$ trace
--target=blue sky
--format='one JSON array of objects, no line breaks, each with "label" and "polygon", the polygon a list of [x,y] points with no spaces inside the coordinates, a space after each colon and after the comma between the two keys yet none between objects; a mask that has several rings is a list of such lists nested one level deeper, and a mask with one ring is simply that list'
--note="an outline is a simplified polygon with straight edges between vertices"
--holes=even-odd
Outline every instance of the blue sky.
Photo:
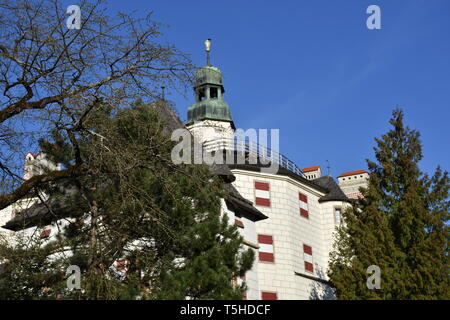
[{"label": "blue sky", "polygon": [[[450,0],[398,0],[394,1],[366,0],[194,1],[155,0],[149,1],[128,0],[108,2],[111,13],[118,10],[144,12],[153,9],[154,19],[170,26],[163,29],[163,40],[174,44],[181,50],[189,54],[196,65],[205,64],[204,39],[212,38],[212,63],[220,68],[224,74],[225,100],[229,103],[236,126],[240,128],[280,128],[280,151],[301,167],[320,164],[324,170],[327,158],[331,165],[331,175],[336,176],[345,171],[367,168],[365,158],[373,158],[374,139],[387,131],[392,110],[398,105],[405,110],[407,125],[421,131],[424,155],[421,168],[430,174],[438,164],[450,170],[450,132],[448,128],[450,109]],[[372,4],[380,5],[382,30],[369,30],[366,26],[366,8]],[[180,114],[185,121],[187,107],[194,102],[193,96],[189,91],[186,97],[174,92],[167,92],[167,98],[175,102]]]}]

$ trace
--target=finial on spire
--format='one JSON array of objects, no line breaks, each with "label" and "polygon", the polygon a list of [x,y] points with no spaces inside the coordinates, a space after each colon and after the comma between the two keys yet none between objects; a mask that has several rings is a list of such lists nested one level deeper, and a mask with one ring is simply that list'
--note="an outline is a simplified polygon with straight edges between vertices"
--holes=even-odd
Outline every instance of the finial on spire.
[{"label": "finial on spire", "polygon": [[209,66],[211,65],[210,60],[210,53],[211,39],[208,39],[204,42],[205,44],[207,56],[207,65]]}]

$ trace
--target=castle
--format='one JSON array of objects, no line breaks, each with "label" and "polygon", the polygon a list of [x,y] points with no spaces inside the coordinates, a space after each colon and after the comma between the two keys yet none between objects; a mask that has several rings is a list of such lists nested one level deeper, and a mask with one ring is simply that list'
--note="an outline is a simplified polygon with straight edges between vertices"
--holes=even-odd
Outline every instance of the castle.
[{"label": "castle", "polygon": [[[248,159],[253,155],[257,162],[248,161],[217,166],[213,171],[224,178],[232,191],[227,199],[223,199],[221,215],[228,215],[229,221],[237,226],[244,239],[244,245],[254,250],[257,257],[252,269],[242,278],[235,281],[246,281],[248,288],[245,299],[254,300],[293,299],[333,299],[333,291],[328,284],[327,271],[329,255],[332,249],[334,231],[342,223],[341,212],[359,195],[359,188],[367,185],[368,173],[362,169],[341,174],[338,178],[338,184],[330,175],[322,175],[320,166],[312,166],[301,169],[282,154],[271,152],[272,160],[278,163],[278,172],[266,172],[262,169],[260,148],[252,149],[250,144],[244,142],[239,149]],[[185,126],[201,145],[208,149],[236,152],[237,145],[233,139],[233,135],[236,129],[229,106],[224,99],[224,89],[221,70],[211,65],[209,55],[209,43],[207,43],[207,64],[196,71],[194,85],[195,103],[188,108],[188,119]],[[42,238],[50,238],[57,233],[56,222],[46,218],[46,208],[38,203],[38,199],[34,198],[22,201],[0,211],[0,225],[5,233],[12,233],[22,230],[29,232],[38,229]],[[38,165],[51,165],[45,162],[45,155],[36,155],[29,153],[26,157],[25,180],[40,171]],[[174,114],[163,108],[161,112],[174,120]]]}]

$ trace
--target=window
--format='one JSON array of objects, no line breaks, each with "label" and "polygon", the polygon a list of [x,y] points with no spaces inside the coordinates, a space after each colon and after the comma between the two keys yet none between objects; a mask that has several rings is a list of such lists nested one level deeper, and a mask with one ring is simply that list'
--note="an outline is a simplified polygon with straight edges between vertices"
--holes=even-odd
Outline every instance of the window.
[{"label": "window", "polygon": [[312,250],[312,247],[305,244],[303,246],[304,263],[305,271],[307,271],[313,273],[314,273]]},{"label": "window", "polygon": [[205,88],[200,88],[198,91],[198,100],[201,101],[205,100],[206,98],[205,92]]},{"label": "window", "polygon": [[301,216],[307,218],[309,218],[308,201],[308,200],[307,196],[301,193],[299,193],[299,211]]},{"label": "window", "polygon": [[259,261],[266,262],[274,262],[274,254],[273,241],[273,237],[269,235],[258,235],[259,253]]},{"label": "window", "polygon": [[240,219],[242,218],[237,218],[236,216],[235,221],[235,225],[241,228],[244,228],[244,225],[242,220]]},{"label": "window", "polygon": [[261,299],[264,300],[277,300],[277,293],[272,292],[268,292],[262,291],[261,294]]},{"label": "window", "polygon": [[214,87],[211,87],[210,90],[210,98],[213,99],[217,99],[218,97],[218,88]]},{"label": "window", "polygon": [[51,229],[46,229],[42,231],[40,235],[41,240],[42,239],[47,238],[49,237],[51,233]]},{"label": "window", "polygon": [[255,181],[255,204],[259,206],[263,206],[270,207],[271,203],[270,202],[270,187],[269,183]]},{"label": "window", "polygon": [[120,260],[116,260],[115,265],[117,271],[127,271],[128,267],[128,261],[123,259],[118,259]]},{"label": "window", "polygon": [[342,209],[339,207],[338,207],[334,209],[335,224],[336,226],[340,226],[341,224],[341,215]]}]

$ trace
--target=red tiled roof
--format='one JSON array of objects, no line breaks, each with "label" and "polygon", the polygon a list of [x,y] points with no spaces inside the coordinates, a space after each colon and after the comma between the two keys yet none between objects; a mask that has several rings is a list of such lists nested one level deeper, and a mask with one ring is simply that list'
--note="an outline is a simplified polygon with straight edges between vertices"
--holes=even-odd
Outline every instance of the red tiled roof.
[{"label": "red tiled roof", "polygon": [[365,170],[354,170],[356,171],[351,171],[342,173],[339,177],[344,177],[354,175],[365,173],[367,173],[367,171]]},{"label": "red tiled roof", "polygon": [[314,171],[318,169],[320,169],[320,165],[316,165],[314,166],[306,167],[301,170],[304,173]]},{"label": "red tiled roof", "polygon": [[27,155],[30,154],[34,157],[32,158],[35,158],[41,154],[41,152],[35,154],[31,152],[28,152]]}]

